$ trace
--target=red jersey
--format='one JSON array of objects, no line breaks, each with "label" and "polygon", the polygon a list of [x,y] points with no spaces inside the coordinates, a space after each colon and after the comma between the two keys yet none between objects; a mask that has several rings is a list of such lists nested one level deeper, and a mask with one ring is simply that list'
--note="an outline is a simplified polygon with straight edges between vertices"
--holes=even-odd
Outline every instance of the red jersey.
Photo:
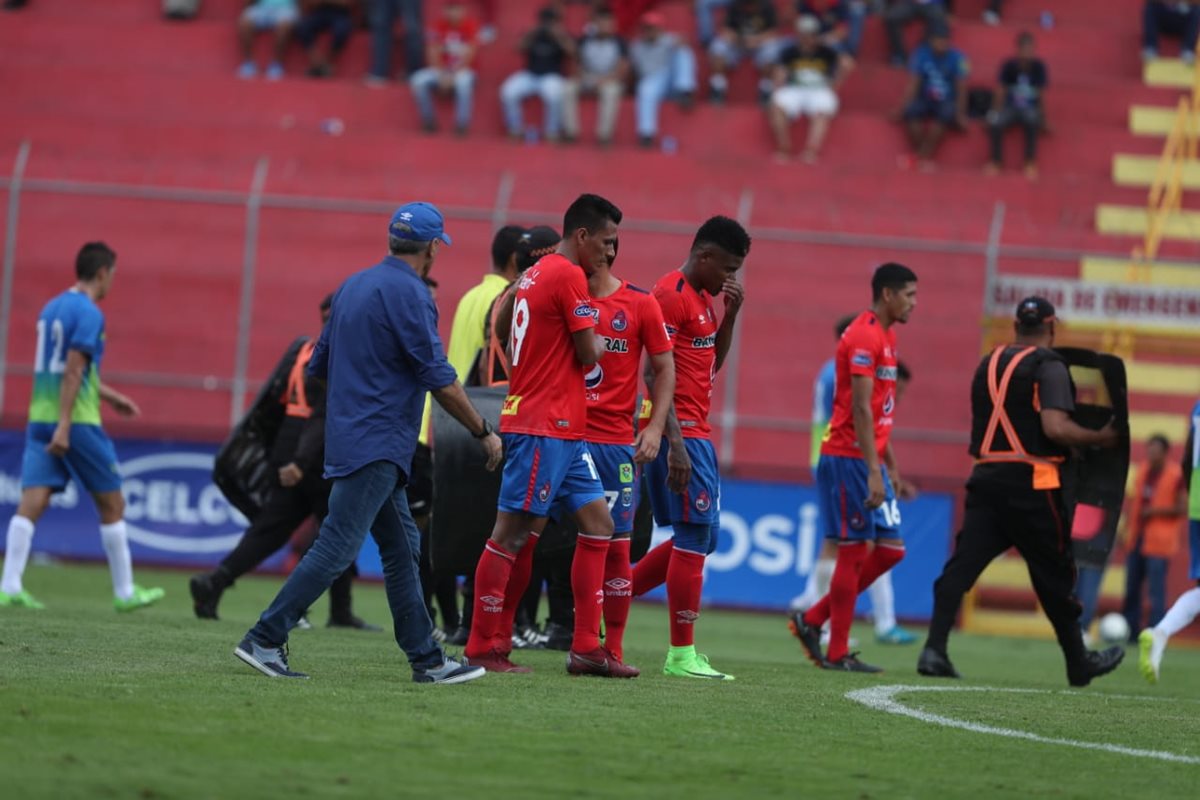
[{"label": "red jersey", "polygon": [[857,317],[840,338],[835,358],[836,372],[834,407],[829,431],[821,448],[821,454],[862,458],[862,452],[854,429],[851,380],[852,376],[867,376],[873,379],[871,406],[875,427],[875,441],[878,453],[882,457],[892,431],[897,371],[896,337],[894,330],[884,330],[873,311],[865,311]]},{"label": "red jersey", "polygon": [[595,312],[590,303],[586,278],[581,268],[561,255],[553,254],[541,259],[518,279],[509,343],[511,362],[509,390],[501,414],[501,431],[564,439],[583,439],[587,422],[583,367],[577,358],[571,334],[594,327]]},{"label": "red jersey", "polygon": [[439,63],[430,66],[453,70],[471,67],[471,60],[467,60],[467,51],[476,45],[480,27],[479,22],[468,15],[455,25],[445,18],[438,19],[426,36],[429,41],[441,47]]},{"label": "red jersey", "polygon": [[634,440],[634,418],[643,348],[653,356],[668,352],[673,348],[666,331],[660,306],[648,292],[623,281],[615,293],[603,298],[591,298],[590,302],[598,313],[597,332],[605,341],[605,356],[585,374],[587,406],[587,441],[602,444],[630,445]]},{"label": "red jersey", "polygon": [[687,282],[681,270],[675,270],[662,277],[655,286],[654,295],[660,305],[667,332],[674,346],[674,357],[676,372],[675,409],[683,437],[690,438],[707,438],[712,434],[708,419],[716,369],[716,334],[718,327],[710,296],[702,290],[698,291]]}]

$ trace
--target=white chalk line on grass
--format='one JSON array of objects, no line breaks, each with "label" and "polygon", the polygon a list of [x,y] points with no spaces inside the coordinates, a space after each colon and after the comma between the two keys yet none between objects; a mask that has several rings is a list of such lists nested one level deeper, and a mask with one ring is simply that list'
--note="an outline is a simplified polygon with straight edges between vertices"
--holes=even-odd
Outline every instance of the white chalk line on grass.
[{"label": "white chalk line on grass", "polygon": [[[1127,747],[1120,745],[1043,736],[1029,732],[961,720],[905,706],[895,698],[901,693],[927,692],[972,692],[1030,694],[1055,694],[1051,691],[1019,688],[925,686],[915,685],[884,685],[847,692],[845,697],[875,710],[908,717],[939,726],[1027,741],[1101,751],[1136,757],[1170,762],[1200,765],[1200,757],[1184,755],[1170,752]],[[1112,695],[1097,695],[1107,697],[1116,697]],[[1148,698],[1130,697],[1139,700]]]}]

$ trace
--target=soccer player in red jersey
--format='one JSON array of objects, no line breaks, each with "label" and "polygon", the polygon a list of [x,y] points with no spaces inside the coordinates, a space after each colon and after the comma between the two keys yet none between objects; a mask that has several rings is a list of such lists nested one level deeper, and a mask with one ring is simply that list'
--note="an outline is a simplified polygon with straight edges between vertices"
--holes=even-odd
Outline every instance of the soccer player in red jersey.
[{"label": "soccer player in red jersey", "polygon": [[605,343],[594,333],[596,313],[589,300],[587,278],[614,258],[621,211],[602,197],[584,194],[569,207],[564,217],[564,237],[557,253],[546,256],[521,276],[514,299],[509,343],[510,383],[500,420],[506,455],[495,527],[476,568],[473,624],[465,651],[469,663],[495,672],[529,672],[509,660],[514,615],[530,578],[533,552],[551,507],[561,500],[575,517],[579,531],[571,578],[576,610],[575,632],[567,664],[568,673],[634,678],[639,671],[625,665],[601,645],[599,638],[605,564],[613,527],[600,480],[584,440],[587,424],[584,373],[602,359]]},{"label": "soccer player in red jersey", "polygon": [[[828,538],[838,542],[837,561],[828,594],[805,613],[793,613],[789,626],[812,661],[823,668],[857,672],[879,673],[880,669],[864,663],[848,650],[848,640],[857,596],[905,557],[900,515],[896,499],[897,487],[903,487],[890,441],[895,405],[898,368],[895,325],[906,323],[916,305],[917,275],[906,266],[890,262],[877,268],[872,279],[873,307],[859,315],[844,333],[837,348],[834,409],[830,429],[822,446],[817,472],[820,513]],[[830,640],[827,655],[821,655],[820,627],[830,620]]]},{"label": "soccer player in red jersey", "polygon": [[[623,638],[632,599],[632,567],[630,561],[630,542],[638,499],[639,465],[655,460],[659,451],[675,386],[675,370],[672,349],[659,304],[650,293],[614,276],[609,262],[587,279],[592,308],[596,310],[597,333],[605,344],[605,357],[585,375],[587,406],[587,446],[601,481],[614,526],[604,574],[604,646],[619,659],[623,659]],[[635,436],[634,416],[636,412],[643,350],[649,355],[649,370],[655,376],[651,415]]]},{"label": "soccer player in red jersey", "polygon": [[[750,236],[734,219],[718,216],[707,220],[696,233],[687,262],[658,281],[654,290],[674,346],[676,386],[666,425],[667,445],[647,467],[647,481],[657,524],[672,527],[673,539],[650,551],[634,568],[634,595],[640,595],[666,581],[670,619],[670,646],[663,672],[672,676],[732,681],[733,676],[717,671],[694,648],[694,629],[699,615],[705,557],[715,549],[719,527],[719,476],[708,419],[715,376],[728,354],[744,294],[736,276],[750,248]],[[712,297],[724,294],[724,316],[718,325]],[[646,374],[647,383],[654,389],[654,375]]]}]

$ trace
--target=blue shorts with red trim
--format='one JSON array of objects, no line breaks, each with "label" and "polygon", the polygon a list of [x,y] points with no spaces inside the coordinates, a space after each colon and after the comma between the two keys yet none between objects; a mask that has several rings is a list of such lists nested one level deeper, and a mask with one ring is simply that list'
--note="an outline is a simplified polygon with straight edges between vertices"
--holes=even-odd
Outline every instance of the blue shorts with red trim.
[{"label": "blue shorts with red trim", "polygon": [[712,524],[720,521],[720,482],[718,466],[714,448],[708,439],[685,438],[684,442],[692,465],[691,475],[687,489],[681,494],[673,492],[667,486],[669,444],[664,437],[657,459],[645,466],[647,483],[656,523],[661,526],[668,526],[675,523]]},{"label": "blue shorts with red trim", "polygon": [[817,470],[817,482],[820,515],[823,522],[826,538],[847,541],[872,541],[879,538],[901,538],[901,518],[895,494],[886,466],[882,467],[885,490],[885,501],[880,507],[868,511],[865,506],[868,495],[868,469],[864,459],[821,454]]},{"label": "blue shorts with red trim", "polygon": [[1189,525],[1190,568],[1189,575],[1191,580],[1200,581],[1200,520],[1190,520]]},{"label": "blue shorts with red trim", "polygon": [[499,510],[512,513],[525,513],[538,517],[547,517],[552,506],[561,501],[572,514],[586,504],[605,497],[605,493],[586,444],[580,440],[565,440],[525,434],[504,434],[503,438],[506,456],[498,504]]}]

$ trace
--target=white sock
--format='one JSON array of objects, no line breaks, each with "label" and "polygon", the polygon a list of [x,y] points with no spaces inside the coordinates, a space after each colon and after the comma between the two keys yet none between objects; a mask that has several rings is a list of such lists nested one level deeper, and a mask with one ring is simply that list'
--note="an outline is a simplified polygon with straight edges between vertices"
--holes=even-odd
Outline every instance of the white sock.
[{"label": "white sock", "polygon": [[8,528],[2,579],[0,583],[0,591],[12,595],[20,593],[23,589],[22,578],[31,550],[31,542],[35,528],[34,523],[25,516],[13,515]]},{"label": "white sock", "polygon": [[815,598],[814,603],[825,597],[828,594],[836,564],[836,558],[819,558],[813,571],[812,581],[815,582]]},{"label": "white sock", "polygon": [[126,526],[123,519],[111,524],[102,524],[100,528],[102,544],[108,558],[114,594],[118,599],[127,600],[133,596],[133,574],[130,551],[128,545]]},{"label": "white sock", "polygon": [[876,633],[880,636],[892,631],[897,625],[895,614],[893,585],[890,573],[883,573],[868,589]]},{"label": "white sock", "polygon": [[1168,637],[1173,636],[1191,623],[1200,612],[1200,586],[1186,592],[1180,596],[1154,630]]}]

